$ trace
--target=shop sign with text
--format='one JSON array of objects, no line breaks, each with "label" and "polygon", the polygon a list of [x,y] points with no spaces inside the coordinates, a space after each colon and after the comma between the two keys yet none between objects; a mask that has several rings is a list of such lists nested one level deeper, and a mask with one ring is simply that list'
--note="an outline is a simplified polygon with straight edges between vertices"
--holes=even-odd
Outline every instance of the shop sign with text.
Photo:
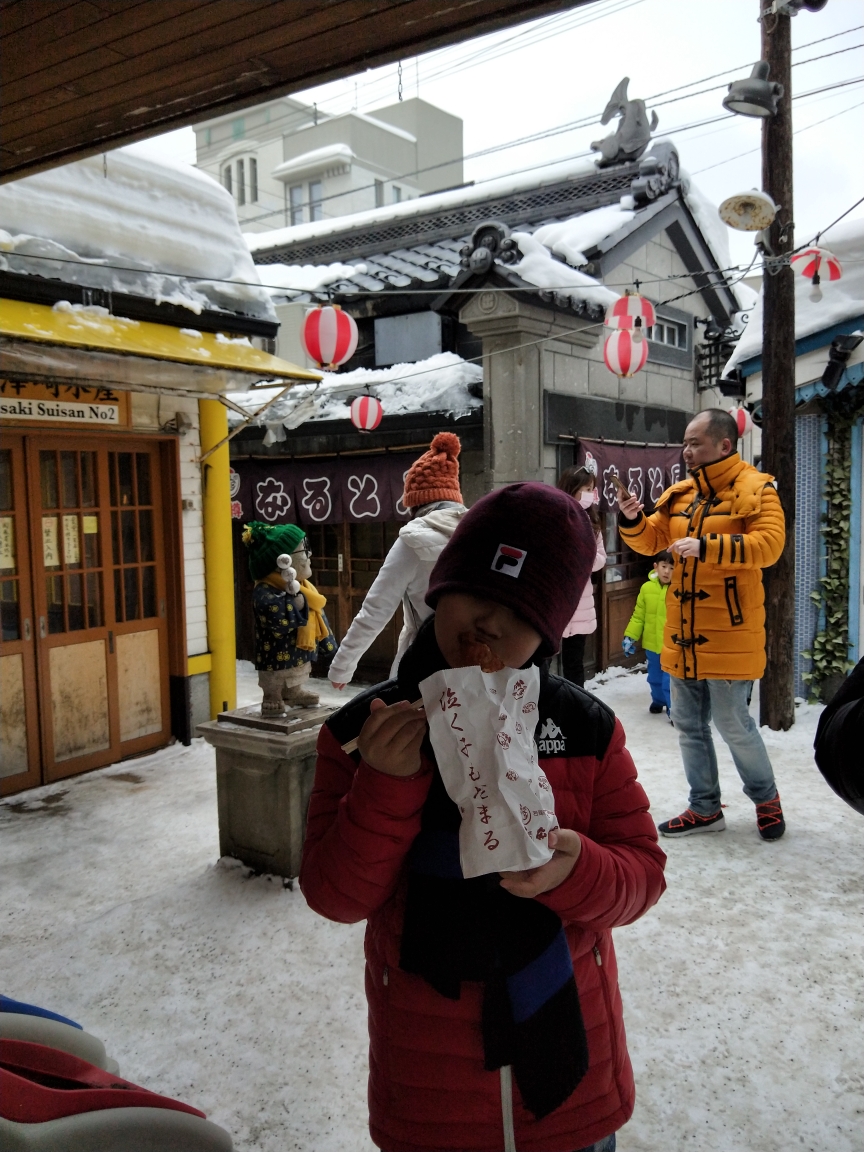
[{"label": "shop sign with text", "polygon": [[128,426],[128,394],[101,387],[56,384],[20,383],[0,379],[0,419],[28,422],[52,422],[78,425],[83,424],[117,428]]}]

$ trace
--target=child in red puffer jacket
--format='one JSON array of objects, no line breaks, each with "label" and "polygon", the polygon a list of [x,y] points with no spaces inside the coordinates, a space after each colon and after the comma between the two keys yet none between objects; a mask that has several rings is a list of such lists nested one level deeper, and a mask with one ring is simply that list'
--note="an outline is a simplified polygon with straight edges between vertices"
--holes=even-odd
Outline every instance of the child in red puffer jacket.
[{"label": "child in red puffer jacket", "polygon": [[[300,882],[310,906],[336,922],[366,921],[366,979],[370,1034],[370,1131],[383,1152],[495,1152],[516,1147],[522,1152],[612,1152],[615,1133],[633,1113],[634,1082],[626,1046],[611,929],[641,917],[664,892],[664,856],[618,720],[600,700],[545,670],[545,661],[556,649],[595,558],[593,531],[587,516],[569,496],[541,484],[515,484],[487,495],[466,514],[434,568],[427,600],[435,610],[400,663],[397,678],[357,696],[321,729]],[[462,878],[458,847],[460,812],[445,792],[418,700],[418,684],[437,670],[486,663],[491,667],[542,666],[536,744],[540,767],[552,789],[559,828],[548,837],[554,854],[547,864],[525,871]]]}]

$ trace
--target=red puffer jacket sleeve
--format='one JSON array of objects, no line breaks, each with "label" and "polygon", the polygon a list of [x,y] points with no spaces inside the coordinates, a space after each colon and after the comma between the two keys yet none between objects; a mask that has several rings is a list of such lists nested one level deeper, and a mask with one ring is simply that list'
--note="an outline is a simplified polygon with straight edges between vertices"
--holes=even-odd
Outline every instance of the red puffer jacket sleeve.
[{"label": "red puffer jacket sleeve", "polygon": [[616,720],[613,734],[605,754],[597,767],[594,784],[592,810],[587,834],[580,831],[582,849],[576,865],[566,881],[538,898],[564,920],[584,929],[603,931],[635,921],[657,902],[665,889],[664,871],[666,856],[659,846],[656,828],[648,811],[649,801],[637,778],[635,766],[625,744],[625,735],[620,721]]},{"label": "red puffer jacket sleeve", "polygon": [[310,907],[328,919],[349,924],[366,919],[389,899],[394,892],[404,860],[420,829],[421,814],[432,778],[431,766],[425,763],[420,773],[407,779],[380,773],[361,760],[358,766],[344,753],[326,724],[319,733],[315,781],[310,801],[299,884]]}]

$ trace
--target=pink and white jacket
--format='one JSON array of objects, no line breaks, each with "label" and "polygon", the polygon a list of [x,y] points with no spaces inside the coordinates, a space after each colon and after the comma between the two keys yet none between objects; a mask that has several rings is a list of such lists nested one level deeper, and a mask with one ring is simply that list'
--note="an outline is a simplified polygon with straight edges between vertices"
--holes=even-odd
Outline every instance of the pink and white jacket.
[{"label": "pink and white jacket", "polygon": [[[563,633],[564,638],[579,634],[591,634],[597,629],[597,622],[594,597],[593,583],[589,577],[573,616]],[[591,572],[597,571],[605,566],[607,558],[602,536],[599,532],[595,535],[596,543],[596,553]]]}]

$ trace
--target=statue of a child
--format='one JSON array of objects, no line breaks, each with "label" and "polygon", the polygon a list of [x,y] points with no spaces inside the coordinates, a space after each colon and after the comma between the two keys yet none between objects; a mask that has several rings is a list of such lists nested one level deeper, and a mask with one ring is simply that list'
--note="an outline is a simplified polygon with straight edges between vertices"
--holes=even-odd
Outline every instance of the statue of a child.
[{"label": "statue of a child", "polygon": [[313,660],[335,652],[338,646],[324,612],[326,600],[309,581],[311,574],[311,553],[303,529],[293,524],[272,525],[259,522],[252,522],[245,526],[242,539],[248,551],[250,573],[256,582],[252,596],[255,620],[255,663],[263,693],[261,716],[282,716],[288,707],[317,707],[319,696],[305,688]]}]

